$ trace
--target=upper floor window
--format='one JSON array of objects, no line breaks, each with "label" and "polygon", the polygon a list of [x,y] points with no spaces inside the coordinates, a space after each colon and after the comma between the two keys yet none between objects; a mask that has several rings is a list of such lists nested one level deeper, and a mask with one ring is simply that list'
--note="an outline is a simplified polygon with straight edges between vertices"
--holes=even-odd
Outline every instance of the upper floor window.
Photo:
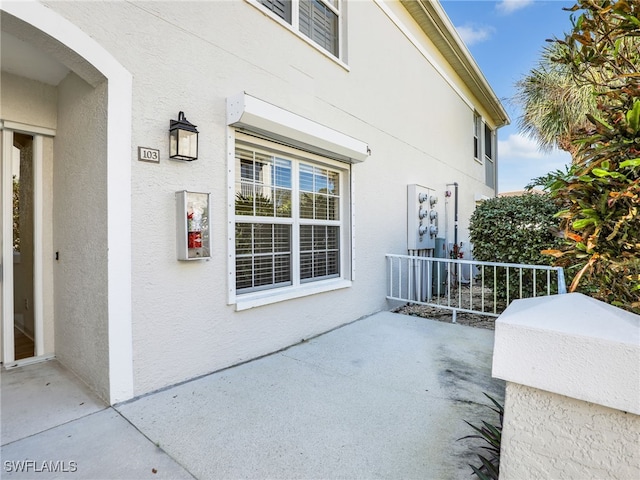
[{"label": "upper floor window", "polygon": [[496,137],[495,130],[490,127],[483,119],[479,113],[473,112],[473,155],[475,160],[485,166],[485,184],[494,189],[496,185],[496,171],[495,167],[496,151]]},{"label": "upper floor window", "polygon": [[258,0],[264,7],[276,15],[324,49],[336,57],[339,57],[339,38],[340,0]]},{"label": "upper floor window", "polygon": [[479,161],[481,161],[481,127],[482,121],[480,116],[476,113],[474,113],[473,118],[473,127],[474,149],[474,158]]},{"label": "upper floor window", "polygon": [[493,154],[493,131],[486,123],[484,126],[484,142],[485,158],[493,162],[494,155]]},{"label": "upper floor window", "polygon": [[488,124],[484,124],[484,151],[485,173],[485,184],[490,187],[495,189],[496,185],[495,154],[495,133]]}]

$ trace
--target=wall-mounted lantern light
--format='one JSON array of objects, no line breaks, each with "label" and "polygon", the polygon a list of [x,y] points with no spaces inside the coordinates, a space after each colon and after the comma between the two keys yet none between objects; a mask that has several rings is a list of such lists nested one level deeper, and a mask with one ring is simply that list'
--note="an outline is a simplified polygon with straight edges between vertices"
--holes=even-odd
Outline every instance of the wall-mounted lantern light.
[{"label": "wall-mounted lantern light", "polygon": [[179,160],[192,161],[198,159],[198,132],[195,125],[191,124],[184,116],[184,112],[180,111],[178,116],[178,120],[170,120],[170,147],[169,154],[170,158]]}]

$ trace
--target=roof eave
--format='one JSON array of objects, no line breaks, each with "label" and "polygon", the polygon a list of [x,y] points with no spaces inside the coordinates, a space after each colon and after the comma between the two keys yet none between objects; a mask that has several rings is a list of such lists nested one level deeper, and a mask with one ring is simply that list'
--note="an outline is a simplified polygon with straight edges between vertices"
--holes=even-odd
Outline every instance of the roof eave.
[{"label": "roof eave", "polygon": [[510,124],[510,119],[505,109],[486,79],[439,2],[434,0],[399,0],[402,4],[451,65],[454,70],[461,78],[491,116],[491,119],[497,128]]}]

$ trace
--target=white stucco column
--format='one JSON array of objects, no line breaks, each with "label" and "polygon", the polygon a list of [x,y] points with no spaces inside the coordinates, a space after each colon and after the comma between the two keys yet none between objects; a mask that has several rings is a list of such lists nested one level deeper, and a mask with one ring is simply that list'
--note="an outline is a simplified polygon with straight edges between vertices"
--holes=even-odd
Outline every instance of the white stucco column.
[{"label": "white stucco column", "polygon": [[514,301],[496,322],[493,368],[493,376],[507,381],[500,470],[501,479],[532,478],[640,478],[640,316],[606,304],[581,294],[570,294]]}]

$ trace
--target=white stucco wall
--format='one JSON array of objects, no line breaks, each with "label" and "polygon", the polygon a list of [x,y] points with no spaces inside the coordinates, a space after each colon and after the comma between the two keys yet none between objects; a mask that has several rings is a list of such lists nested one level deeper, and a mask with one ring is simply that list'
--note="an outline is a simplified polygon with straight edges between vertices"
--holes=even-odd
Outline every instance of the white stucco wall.
[{"label": "white stucco wall", "polygon": [[44,335],[43,342],[45,355],[55,354],[55,331],[54,316],[55,312],[54,291],[54,256],[53,233],[53,177],[54,163],[53,150],[54,139],[46,136],[43,140],[43,155],[42,174],[43,178],[42,207],[42,214],[43,222],[42,229],[43,243],[42,247],[43,287],[43,323]]},{"label": "white stucco wall", "polygon": [[[446,183],[460,183],[460,240],[467,237],[465,222],[473,211],[476,194],[493,194],[484,184],[484,167],[473,160],[472,109],[374,2],[349,2],[347,24],[348,70],[327,57],[245,1],[228,2],[182,2],[179,9],[169,2],[126,3],[122,2],[46,2],[47,6],[80,27],[113,55],[133,75],[132,198],[132,263],[133,343],[135,394],[143,393],[273,351],[386,307],[384,253],[406,253],[406,184],[418,183],[438,191],[442,232]],[[364,163],[353,166],[355,225],[355,281],[350,288],[237,312],[227,302],[227,237],[226,98],[242,91],[368,143],[373,153]],[[175,252],[175,190],[212,192],[212,259],[207,262],[177,262]],[[168,161],[168,124],[181,110],[200,131],[200,158],[193,163]],[[161,149],[161,164],[137,162],[137,146]],[[391,7],[403,21],[412,22],[402,6]],[[452,242],[453,204],[449,204],[449,235]],[[434,46],[422,37],[423,48],[435,52]],[[452,77],[467,94],[459,79]]]},{"label": "white stucco wall", "polygon": [[500,478],[505,480],[530,478],[594,479],[614,479],[627,480],[640,478],[640,416],[526,386],[508,382],[506,388],[505,413],[501,449]]},{"label": "white stucco wall", "polygon": [[640,317],[581,294],[572,294],[514,301],[496,321],[493,367],[493,376],[507,381],[501,451],[500,479],[540,478],[595,479],[640,479]]},{"label": "white stucco wall", "polygon": [[1,75],[0,103],[1,107],[0,116],[3,120],[8,120],[29,125],[55,129],[57,122],[57,92],[56,87],[40,82],[11,74],[3,71]]},{"label": "white stucco wall", "polygon": [[57,135],[55,141],[55,153],[53,219],[53,249],[60,254],[54,266],[56,327],[55,336],[56,354],[61,363],[77,374],[104,399],[109,399],[109,377],[107,260],[106,127],[106,83],[93,88],[73,73],[58,85],[59,110]]}]

